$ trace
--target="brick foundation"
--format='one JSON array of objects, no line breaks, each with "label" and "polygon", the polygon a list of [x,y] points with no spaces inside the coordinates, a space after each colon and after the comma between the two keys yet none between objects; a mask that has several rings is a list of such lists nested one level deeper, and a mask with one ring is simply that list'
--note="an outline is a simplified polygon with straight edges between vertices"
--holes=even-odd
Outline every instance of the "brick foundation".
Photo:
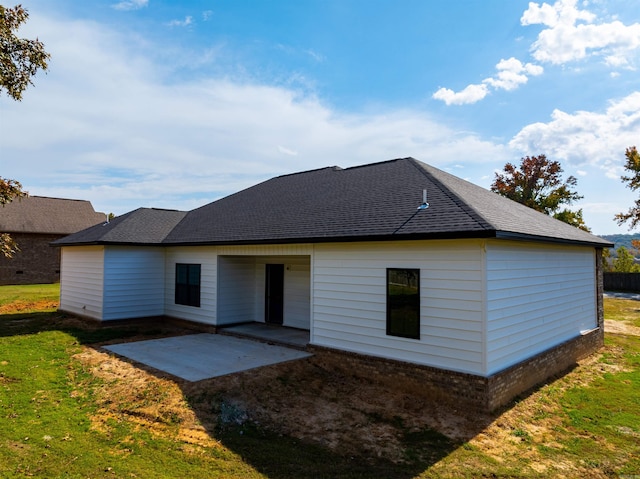
[{"label": "brick foundation", "polygon": [[576,365],[577,361],[598,350],[603,345],[603,329],[599,328],[588,333],[568,341],[491,376],[485,377],[387,359],[369,356],[316,346],[309,346],[309,350],[316,355],[315,361],[330,370],[337,370],[344,374],[367,379],[394,389],[426,397],[430,399],[449,403],[454,407],[489,412],[507,404],[517,396],[546,381],[569,370]]}]

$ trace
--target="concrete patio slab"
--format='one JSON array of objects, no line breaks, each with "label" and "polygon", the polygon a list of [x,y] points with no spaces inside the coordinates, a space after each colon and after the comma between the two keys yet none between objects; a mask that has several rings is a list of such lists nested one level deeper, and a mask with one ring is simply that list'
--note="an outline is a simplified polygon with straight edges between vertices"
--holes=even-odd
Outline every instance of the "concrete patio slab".
[{"label": "concrete patio slab", "polygon": [[110,345],[103,348],[114,353],[152,367],[189,381],[197,381],[243,371],[255,368],[308,357],[310,353],[298,350],[237,337],[203,333],[190,335]]}]

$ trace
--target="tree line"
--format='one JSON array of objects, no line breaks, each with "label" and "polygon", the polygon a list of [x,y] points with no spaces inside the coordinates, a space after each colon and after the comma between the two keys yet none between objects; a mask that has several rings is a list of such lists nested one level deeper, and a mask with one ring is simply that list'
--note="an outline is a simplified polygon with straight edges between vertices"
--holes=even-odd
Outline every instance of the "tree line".
[{"label": "tree line", "polygon": [[[544,154],[522,157],[519,166],[507,162],[501,172],[496,173],[490,189],[496,193],[583,230],[590,231],[584,221],[582,209],[574,210],[569,208],[574,202],[583,198],[576,190],[577,179],[571,175],[566,179],[562,178],[563,169],[558,161],[550,161]],[[19,5],[10,9],[0,5],[0,95],[3,91],[13,100],[20,101],[25,90],[32,83],[32,77],[40,70],[47,71],[50,57],[41,41],[18,38],[17,32],[21,24],[25,23],[28,18],[28,11]],[[629,173],[620,179],[633,191],[640,189],[640,155],[634,145],[625,150],[625,170]],[[17,180],[0,177],[0,206],[28,195]],[[621,225],[629,221],[631,230],[640,224],[640,197],[629,210],[615,215],[614,219]],[[0,232],[0,254],[10,257],[17,251],[17,246],[8,234]],[[621,257],[626,257],[625,251],[616,254],[616,261],[624,262]]]}]

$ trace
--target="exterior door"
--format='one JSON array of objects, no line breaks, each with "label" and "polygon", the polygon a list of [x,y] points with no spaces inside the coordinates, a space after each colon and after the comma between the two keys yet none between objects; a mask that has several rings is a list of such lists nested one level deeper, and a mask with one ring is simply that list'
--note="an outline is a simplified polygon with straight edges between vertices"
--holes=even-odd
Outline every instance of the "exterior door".
[{"label": "exterior door", "polygon": [[265,323],[283,325],[284,294],[284,264],[266,264],[265,299]]}]

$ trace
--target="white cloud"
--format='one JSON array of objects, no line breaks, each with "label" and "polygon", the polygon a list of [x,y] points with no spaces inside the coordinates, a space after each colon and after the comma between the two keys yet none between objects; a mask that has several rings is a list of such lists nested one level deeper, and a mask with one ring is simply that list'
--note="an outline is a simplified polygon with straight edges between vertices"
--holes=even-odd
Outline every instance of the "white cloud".
[{"label": "white cloud", "polygon": [[529,63],[524,64],[512,56],[507,60],[502,59],[496,66],[498,73],[493,77],[485,79],[484,82],[490,85],[496,89],[503,89],[509,91],[515,89],[529,80],[527,75],[536,76],[543,73],[543,67]]},{"label": "white cloud", "polygon": [[213,17],[214,13],[212,10],[207,10],[202,12],[202,18],[204,21],[208,21],[209,20]]},{"label": "white cloud", "polygon": [[117,10],[121,10],[125,11],[136,10],[146,7],[148,4],[148,0],[123,0],[111,6]]},{"label": "white cloud", "polygon": [[459,92],[454,92],[453,90],[446,88],[441,88],[433,94],[433,98],[435,99],[444,101],[447,105],[458,105],[475,103],[483,99],[488,95],[489,91],[485,84],[471,84]]},{"label": "white cloud", "polygon": [[432,98],[443,101],[448,105],[454,104],[458,105],[475,103],[485,98],[490,92],[488,85],[497,90],[505,90],[509,91],[514,89],[528,81],[528,76],[536,76],[543,73],[543,69],[541,66],[529,63],[525,64],[513,57],[506,60],[502,58],[496,66],[497,72],[495,76],[484,79],[481,84],[470,84],[466,88],[459,92],[455,92],[451,89],[441,88],[433,94]]},{"label": "white cloud", "polygon": [[61,22],[33,16],[30,24],[46,41],[53,60],[48,75],[38,78],[21,103],[0,99],[0,140],[3,155],[17,160],[3,166],[2,176],[19,179],[32,194],[90,199],[98,210],[120,214],[140,206],[189,209],[279,174],[333,165],[348,166],[410,156],[441,167],[464,161],[484,170],[488,158],[502,164],[510,157],[507,149],[468,132],[457,132],[421,112],[405,110],[381,111],[368,115],[338,112],[311,95],[303,95],[296,89],[216,78],[178,80],[170,72],[181,65],[180,54],[172,65],[166,57],[156,65],[146,51],[148,39],[123,36],[98,24],[80,21]]},{"label": "white cloud", "polygon": [[[531,55],[537,62],[561,65],[594,56],[602,57],[605,64],[610,67],[634,69],[634,63],[640,49],[640,23],[626,25],[617,20],[606,23],[596,23],[597,17],[594,13],[577,8],[577,0],[558,0],[554,4],[530,2],[520,21],[522,26],[541,25],[545,27],[531,46]],[[543,67],[533,63],[524,63],[512,57],[507,60],[501,60],[496,66],[497,74],[484,80],[482,84],[508,91],[514,90],[527,82],[529,76],[542,75]],[[458,93],[446,88],[441,88],[431,97],[444,101],[447,105],[476,103],[488,96],[489,90],[477,84],[471,84]]]},{"label": "white cloud", "polygon": [[576,0],[559,0],[552,6],[545,3],[541,5],[531,2],[521,18],[522,26],[541,24],[547,27],[539,33],[538,37],[531,47],[533,57],[538,61],[555,64],[562,64],[583,59],[592,55],[604,56],[607,64],[615,66],[626,65],[640,47],[640,24],[625,25],[617,20],[607,23],[595,24],[596,15],[585,10],[580,10],[576,5]]},{"label": "white cloud", "polygon": [[552,28],[562,25],[573,25],[579,21],[584,21],[590,23],[595,20],[596,16],[592,13],[585,10],[579,10],[576,6],[577,0],[558,0],[553,6],[546,3],[540,5],[531,1],[528,8],[523,14],[521,18],[521,24],[526,25],[543,24]]},{"label": "white cloud", "polygon": [[170,27],[185,27],[190,25],[194,22],[192,16],[186,16],[184,20],[173,20],[167,23],[166,25]]},{"label": "white cloud", "polygon": [[278,145],[278,151],[279,151],[284,154],[290,156],[297,156],[298,154],[298,152],[294,150]]},{"label": "white cloud", "polygon": [[565,160],[575,165],[588,164],[598,166],[603,169],[608,177],[619,177],[624,152],[627,147],[638,144],[640,128],[640,91],[636,91],[625,97],[611,102],[605,112],[579,111],[571,114],[555,109],[551,116],[551,121],[531,124],[523,128],[511,141],[509,145],[524,154],[538,154],[543,153],[554,159]]}]

